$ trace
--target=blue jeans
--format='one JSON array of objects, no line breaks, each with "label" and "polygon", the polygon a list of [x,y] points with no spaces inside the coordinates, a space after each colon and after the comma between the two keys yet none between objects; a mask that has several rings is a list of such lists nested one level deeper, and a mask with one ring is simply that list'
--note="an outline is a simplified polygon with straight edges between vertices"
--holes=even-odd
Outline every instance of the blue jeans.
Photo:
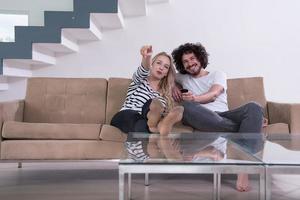
[{"label": "blue jeans", "polygon": [[[187,101],[183,102],[184,109],[183,118],[183,123],[201,131],[216,132],[228,132],[251,133],[261,133],[262,126],[263,120],[263,108],[258,104],[254,102],[250,102],[236,109],[223,112],[215,112],[208,109],[203,106],[199,103]],[[240,139],[235,141],[243,146],[249,147],[252,152],[257,151],[261,148],[263,141],[244,139]]]}]

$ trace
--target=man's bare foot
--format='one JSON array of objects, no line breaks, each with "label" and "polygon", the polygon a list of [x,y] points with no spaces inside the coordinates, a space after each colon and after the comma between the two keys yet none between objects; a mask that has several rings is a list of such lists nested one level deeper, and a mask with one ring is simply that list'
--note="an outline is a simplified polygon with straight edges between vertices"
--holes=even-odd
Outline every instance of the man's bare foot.
[{"label": "man's bare foot", "polygon": [[268,126],[268,119],[264,117],[263,119],[263,123],[262,127],[264,127]]},{"label": "man's bare foot", "polygon": [[249,181],[248,174],[238,174],[237,179],[236,185],[236,189],[240,192],[247,192],[251,190],[251,188],[249,184]]},{"label": "man's bare foot", "polygon": [[149,112],[147,114],[148,121],[147,122],[150,132],[158,132],[157,125],[161,118],[161,114],[162,114],[164,109],[162,104],[161,103],[158,99],[153,99],[151,103],[149,108],[150,108]]},{"label": "man's bare foot", "polygon": [[174,124],[182,119],[184,109],[183,106],[177,106],[170,110],[170,111],[159,123],[158,125],[158,129],[161,135],[166,135],[170,133],[172,129]]}]

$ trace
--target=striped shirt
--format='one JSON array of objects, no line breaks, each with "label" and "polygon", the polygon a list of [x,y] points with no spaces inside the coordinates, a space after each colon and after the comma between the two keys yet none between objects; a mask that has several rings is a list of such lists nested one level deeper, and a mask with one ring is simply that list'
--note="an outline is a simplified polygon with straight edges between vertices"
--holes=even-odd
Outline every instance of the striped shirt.
[{"label": "striped shirt", "polygon": [[149,74],[149,70],[146,69],[142,66],[141,65],[133,75],[131,84],[129,86],[127,91],[127,95],[124,103],[121,109],[122,110],[126,110],[128,109],[138,111],[141,115],[143,106],[148,100],[157,98],[163,105],[166,109],[167,103],[167,102],[165,98],[163,98],[159,92],[155,91],[151,88],[147,79],[147,78]]}]

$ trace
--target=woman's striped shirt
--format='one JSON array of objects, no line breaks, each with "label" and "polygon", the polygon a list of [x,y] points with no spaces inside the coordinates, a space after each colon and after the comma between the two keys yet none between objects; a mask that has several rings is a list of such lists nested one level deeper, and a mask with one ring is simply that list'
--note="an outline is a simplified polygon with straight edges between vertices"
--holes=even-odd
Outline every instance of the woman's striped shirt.
[{"label": "woman's striped shirt", "polygon": [[127,95],[124,103],[121,109],[121,110],[125,110],[128,109],[138,111],[141,115],[143,106],[148,100],[156,98],[160,100],[160,101],[166,109],[167,103],[166,99],[161,96],[159,92],[155,91],[151,88],[147,79],[147,78],[149,74],[149,70],[145,69],[143,66],[139,66],[137,70],[133,75],[131,84],[129,86],[127,91]]}]

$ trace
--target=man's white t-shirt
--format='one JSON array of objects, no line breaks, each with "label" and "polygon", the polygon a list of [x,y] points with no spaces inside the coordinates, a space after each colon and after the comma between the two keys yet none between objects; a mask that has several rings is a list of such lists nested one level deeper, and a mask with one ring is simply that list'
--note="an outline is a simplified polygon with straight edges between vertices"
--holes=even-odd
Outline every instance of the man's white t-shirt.
[{"label": "man's white t-shirt", "polygon": [[205,93],[209,91],[210,88],[215,84],[217,84],[223,86],[224,90],[216,99],[214,102],[207,103],[205,104],[200,104],[203,106],[209,109],[210,110],[220,112],[228,111],[227,96],[226,92],[227,88],[227,81],[226,74],[222,72],[218,71],[212,71],[214,72],[209,72],[208,75],[196,78],[195,78],[188,74],[183,74],[177,73],[176,76],[176,82],[180,84],[181,84],[184,89],[188,89],[190,91],[195,95],[200,95]]}]

